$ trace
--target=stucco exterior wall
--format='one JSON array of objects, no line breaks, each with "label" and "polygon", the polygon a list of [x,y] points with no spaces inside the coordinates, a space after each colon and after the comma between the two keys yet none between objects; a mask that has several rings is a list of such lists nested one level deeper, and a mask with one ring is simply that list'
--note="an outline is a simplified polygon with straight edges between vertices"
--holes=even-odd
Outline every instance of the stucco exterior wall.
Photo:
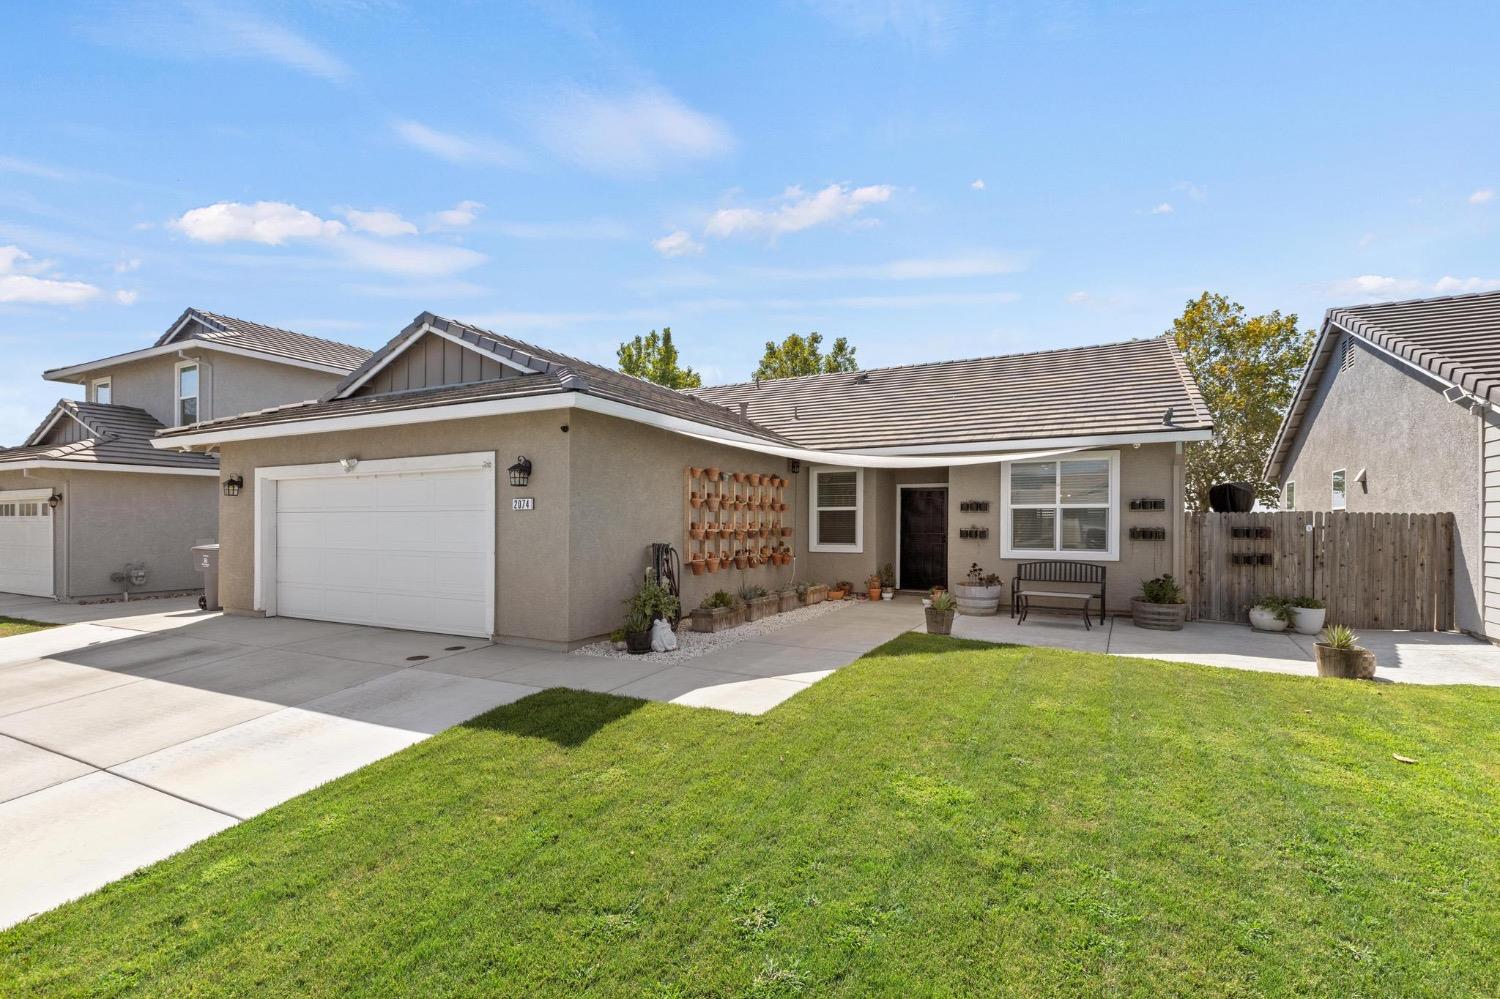
[{"label": "stucco exterior wall", "polygon": [[[1483,504],[1483,419],[1442,397],[1443,385],[1395,363],[1355,339],[1355,362],[1346,370],[1332,362],[1316,390],[1277,485],[1295,482],[1295,508],[1305,510],[1331,510],[1333,470],[1346,469],[1347,509],[1356,512],[1452,512],[1455,516],[1455,621],[1461,630],[1484,633]],[[1365,487],[1354,481],[1362,468],[1367,472]]]},{"label": "stucco exterior wall", "polygon": [[[1106,566],[1106,599],[1110,614],[1128,613],[1130,599],[1138,595],[1142,581],[1171,571],[1181,579],[1180,557],[1183,520],[1181,497],[1181,457],[1172,443],[1119,448],[1121,506],[1119,519],[1118,560],[1087,559]],[[1005,600],[1010,600],[1011,580],[1019,560],[1002,558],[1001,518],[1005,515],[1001,502],[1001,471],[998,465],[953,466],[949,473],[949,584],[962,583],[971,563],[977,562],[984,571],[998,573],[1006,583]],[[1168,500],[1166,512],[1137,512],[1127,508],[1132,498],[1162,498]],[[1167,541],[1129,540],[1130,527],[1166,527]],[[959,540],[958,529],[973,525],[990,528],[989,537],[983,540]],[[989,513],[959,513],[959,503],[971,500],[990,501]]]}]

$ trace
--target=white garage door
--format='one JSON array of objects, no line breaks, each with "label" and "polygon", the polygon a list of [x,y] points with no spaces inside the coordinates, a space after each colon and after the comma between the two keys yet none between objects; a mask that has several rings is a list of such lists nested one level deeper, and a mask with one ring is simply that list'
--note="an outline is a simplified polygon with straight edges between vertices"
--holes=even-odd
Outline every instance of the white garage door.
[{"label": "white garage door", "polygon": [[26,490],[22,491],[0,491],[0,592],[50,597],[54,595],[53,558],[53,515],[46,501],[51,490]]},{"label": "white garage door", "polygon": [[458,470],[400,472],[279,480],[276,487],[275,614],[286,616],[452,634],[487,636],[491,633],[493,525],[493,468],[467,468]]}]

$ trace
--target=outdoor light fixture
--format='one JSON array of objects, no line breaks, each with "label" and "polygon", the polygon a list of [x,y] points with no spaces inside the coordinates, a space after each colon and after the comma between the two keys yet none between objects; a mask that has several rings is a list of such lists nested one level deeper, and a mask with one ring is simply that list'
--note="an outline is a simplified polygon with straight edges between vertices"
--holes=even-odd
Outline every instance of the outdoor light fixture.
[{"label": "outdoor light fixture", "polygon": [[223,491],[225,496],[233,497],[239,495],[243,487],[244,482],[242,476],[236,474],[223,481]]},{"label": "outdoor light fixture", "polygon": [[345,458],[340,458],[338,462],[341,467],[346,473],[354,470],[359,463],[359,459],[355,457],[347,457]]},{"label": "outdoor light fixture", "polygon": [[47,500],[47,505],[54,510],[58,507],[62,499],[61,495],[57,493],[53,493]]},{"label": "outdoor light fixture", "polygon": [[511,486],[522,487],[528,485],[533,466],[531,461],[525,455],[518,456],[517,462],[508,468],[509,479]]}]

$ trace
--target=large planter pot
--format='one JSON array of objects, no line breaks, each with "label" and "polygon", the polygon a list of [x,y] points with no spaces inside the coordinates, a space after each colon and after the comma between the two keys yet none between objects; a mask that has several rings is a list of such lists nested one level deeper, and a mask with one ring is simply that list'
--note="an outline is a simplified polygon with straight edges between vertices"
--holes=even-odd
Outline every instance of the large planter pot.
[{"label": "large planter pot", "polygon": [[1326,608],[1293,608],[1294,623],[1293,627],[1298,634],[1307,635],[1317,635],[1323,630],[1326,617]]},{"label": "large planter pot", "polygon": [[626,632],[625,638],[626,648],[630,654],[643,654],[651,652],[651,631],[649,630],[634,632]]},{"label": "large planter pot", "polygon": [[1315,644],[1315,653],[1318,675],[1323,677],[1374,680],[1376,663],[1374,654],[1368,650],[1360,648],[1348,649],[1336,649],[1321,642]]},{"label": "large planter pot", "polygon": [[1261,608],[1251,608],[1249,612],[1250,623],[1254,629],[1267,632],[1281,632],[1286,630],[1287,622],[1272,611]]},{"label": "large planter pot", "polygon": [[1138,627],[1147,629],[1175,631],[1183,629],[1187,611],[1186,603],[1174,604],[1163,604],[1153,603],[1137,598],[1132,600],[1131,607],[1133,623]]},{"label": "large planter pot", "polygon": [[980,586],[965,584],[955,584],[951,589],[957,601],[957,611],[961,614],[973,616],[987,616],[996,614],[1003,594],[1003,584],[991,586]]},{"label": "large planter pot", "polygon": [[928,606],[924,611],[926,622],[926,629],[929,634],[944,635],[950,635],[954,618],[954,611],[938,611]]},{"label": "large planter pot", "polygon": [[751,622],[775,615],[778,611],[779,599],[774,593],[761,597],[757,597],[746,601],[746,619]]},{"label": "large planter pot", "polygon": [[712,608],[696,608],[691,613],[691,627],[693,631],[711,633],[727,630],[742,623],[742,609],[738,607],[716,607]]},{"label": "large planter pot", "polygon": [[867,587],[867,596],[869,600],[876,601],[880,599],[881,595],[881,587],[878,583],[875,585]]}]

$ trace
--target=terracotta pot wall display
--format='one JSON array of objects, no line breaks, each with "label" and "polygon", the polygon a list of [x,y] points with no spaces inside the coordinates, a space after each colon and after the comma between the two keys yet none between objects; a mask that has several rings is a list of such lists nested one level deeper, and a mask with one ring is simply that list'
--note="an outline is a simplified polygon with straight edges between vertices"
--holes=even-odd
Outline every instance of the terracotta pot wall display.
[{"label": "terracotta pot wall display", "polygon": [[[788,508],[785,498],[789,480],[770,473],[740,470],[724,471],[712,466],[686,466],[684,494],[684,548],[681,555],[695,574],[733,568],[748,570],[789,565],[793,560],[785,540],[794,534],[784,515]],[[717,550],[720,540],[741,542],[729,551]],[[708,555],[717,553],[717,566]],[[775,579],[761,585],[779,585]],[[779,545],[767,543],[774,539],[783,542]],[[701,561],[701,569],[692,566]]]}]

